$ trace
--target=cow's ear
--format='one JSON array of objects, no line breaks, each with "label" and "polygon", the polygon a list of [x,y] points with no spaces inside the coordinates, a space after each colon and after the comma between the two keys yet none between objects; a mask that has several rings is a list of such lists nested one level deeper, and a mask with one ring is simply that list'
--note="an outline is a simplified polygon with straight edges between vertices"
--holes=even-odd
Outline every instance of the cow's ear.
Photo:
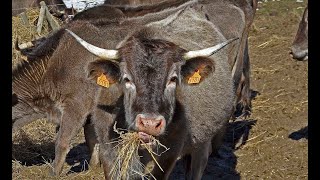
[{"label": "cow's ear", "polygon": [[187,61],[181,68],[182,82],[189,85],[196,85],[200,83],[212,73],[215,69],[214,62],[210,58],[204,57],[197,57]]},{"label": "cow's ear", "polygon": [[107,88],[113,84],[114,84],[118,82],[120,77],[120,72],[119,65],[116,63],[111,61],[105,60],[97,60],[93,62],[90,62],[88,66],[87,67],[87,78],[89,78],[91,80],[95,81],[95,83],[99,85]]}]

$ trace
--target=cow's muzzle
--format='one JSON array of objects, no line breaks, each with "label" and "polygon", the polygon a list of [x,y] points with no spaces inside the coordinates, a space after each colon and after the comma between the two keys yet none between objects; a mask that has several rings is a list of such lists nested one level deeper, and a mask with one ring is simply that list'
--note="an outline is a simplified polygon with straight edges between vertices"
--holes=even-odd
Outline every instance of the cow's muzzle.
[{"label": "cow's muzzle", "polygon": [[149,135],[156,136],[157,136],[161,135],[164,131],[166,126],[166,122],[164,117],[160,115],[152,115],[138,114],[136,117],[136,128],[139,133],[139,135],[140,139],[147,143],[151,140],[150,139]]}]

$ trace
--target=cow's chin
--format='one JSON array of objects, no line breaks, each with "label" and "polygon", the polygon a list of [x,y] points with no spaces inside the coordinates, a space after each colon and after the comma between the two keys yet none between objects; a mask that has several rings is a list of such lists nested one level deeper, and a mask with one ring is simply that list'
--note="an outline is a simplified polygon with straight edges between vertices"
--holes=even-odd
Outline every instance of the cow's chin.
[{"label": "cow's chin", "polygon": [[151,139],[152,137],[153,136],[144,132],[140,131],[139,133],[138,131],[138,135],[140,139],[142,142],[141,141],[142,146],[139,146],[143,149],[145,148],[144,144],[149,146],[151,147],[155,146],[155,142],[151,140],[153,139]]}]

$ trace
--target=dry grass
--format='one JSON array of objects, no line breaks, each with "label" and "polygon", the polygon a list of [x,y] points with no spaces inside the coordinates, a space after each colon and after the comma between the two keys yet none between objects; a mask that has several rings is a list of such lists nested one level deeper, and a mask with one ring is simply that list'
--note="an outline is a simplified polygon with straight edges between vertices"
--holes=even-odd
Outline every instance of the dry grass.
[{"label": "dry grass", "polygon": [[[154,155],[161,156],[161,154],[165,152],[169,149],[162,144],[156,139],[152,136],[150,136],[150,143],[147,144],[140,139],[137,132],[133,132],[123,133],[125,132],[115,128],[116,122],[114,126],[114,131],[120,135],[119,139],[111,142],[110,144],[117,143],[115,147],[115,152],[117,152],[117,156],[111,169],[110,173],[111,179],[130,179],[134,176],[140,176],[142,179],[145,178],[148,173],[152,176],[151,171],[152,169],[147,168],[140,162],[140,158],[138,152],[140,148],[144,148],[148,151],[156,165],[163,171],[162,167],[158,163]],[[165,149],[162,153],[158,154],[153,151],[151,145],[155,145],[157,147],[161,147]],[[160,148],[155,148],[158,149]]]},{"label": "dry grass", "polygon": [[[36,32],[37,22],[39,14],[40,9],[38,8],[30,8],[26,10],[26,14],[28,18],[29,24],[30,25],[24,25],[22,20],[19,15],[18,17],[12,16],[12,67],[15,67],[16,64],[22,60],[25,60],[25,56],[24,58],[20,53],[20,52],[15,49],[15,44],[18,39],[19,43],[19,44],[26,43],[41,37],[43,37],[49,34],[52,30],[47,21],[44,21],[41,33],[39,34]],[[62,21],[54,17],[53,17],[60,25],[63,23]]]}]

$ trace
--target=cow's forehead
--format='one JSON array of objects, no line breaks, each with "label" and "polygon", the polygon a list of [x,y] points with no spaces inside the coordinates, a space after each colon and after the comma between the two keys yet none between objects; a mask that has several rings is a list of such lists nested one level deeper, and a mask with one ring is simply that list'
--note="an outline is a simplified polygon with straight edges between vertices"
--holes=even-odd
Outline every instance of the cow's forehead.
[{"label": "cow's forehead", "polygon": [[135,79],[140,79],[140,80],[144,79],[148,79],[149,83],[153,84],[157,82],[164,82],[169,72],[174,64],[173,60],[169,57],[165,56],[157,56],[157,54],[151,54],[153,55],[146,56],[142,58],[133,58],[128,60],[130,61],[127,61],[127,68],[131,74],[134,78]]},{"label": "cow's forehead", "polygon": [[126,65],[128,70],[132,72],[132,71],[137,72],[134,74],[141,75],[152,75],[161,76],[166,75],[175,63],[181,60],[181,53],[179,48],[174,44],[167,41],[161,40],[135,40],[126,44],[122,49],[122,58]]}]

